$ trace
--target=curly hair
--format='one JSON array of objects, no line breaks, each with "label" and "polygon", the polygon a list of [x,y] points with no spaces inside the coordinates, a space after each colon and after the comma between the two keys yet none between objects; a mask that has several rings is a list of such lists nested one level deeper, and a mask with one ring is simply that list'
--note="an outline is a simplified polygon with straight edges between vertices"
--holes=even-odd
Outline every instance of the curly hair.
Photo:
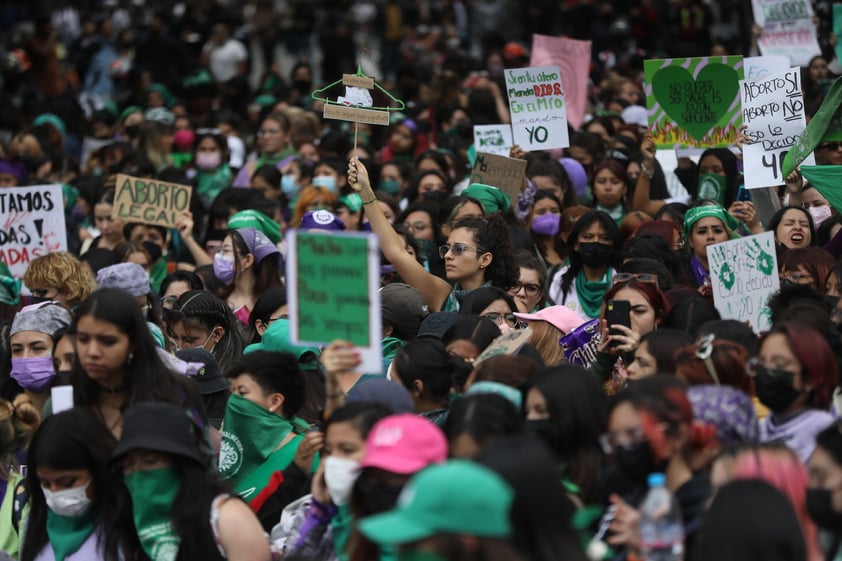
[{"label": "curly hair", "polygon": [[471,230],[474,241],[478,247],[492,254],[493,258],[485,273],[485,280],[490,282],[494,286],[507,291],[516,284],[519,278],[519,268],[515,260],[510,228],[504,219],[498,215],[493,215],[486,218],[467,218],[461,219],[453,226],[454,230],[460,228]]},{"label": "curly hair", "polygon": [[31,261],[24,275],[23,280],[26,286],[31,290],[35,290],[43,288],[55,288],[67,295],[67,306],[76,307],[88,298],[97,288],[96,282],[89,268],[85,266],[73,255],[67,252],[52,252]]},{"label": "curly hair", "polygon": [[191,290],[181,295],[176,302],[172,311],[167,314],[167,331],[171,334],[176,323],[182,323],[195,322],[210,332],[216,327],[221,327],[224,333],[214,348],[212,353],[218,362],[221,370],[225,373],[236,359],[242,355],[243,347],[243,341],[238,328],[238,322],[225,302],[208,292],[197,290]]}]

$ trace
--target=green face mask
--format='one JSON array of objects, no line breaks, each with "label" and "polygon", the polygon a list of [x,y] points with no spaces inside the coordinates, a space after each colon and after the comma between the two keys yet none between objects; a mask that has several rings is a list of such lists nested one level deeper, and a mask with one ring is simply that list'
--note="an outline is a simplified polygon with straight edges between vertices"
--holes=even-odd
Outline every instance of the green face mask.
[{"label": "green face mask", "polygon": [[400,183],[395,180],[388,179],[386,180],[381,180],[378,185],[378,190],[385,192],[392,195],[398,195],[400,191]]},{"label": "green face mask", "polygon": [[709,199],[715,201],[724,206],[727,186],[727,178],[718,174],[710,173],[699,176],[697,192],[697,198],[702,199]]},{"label": "green face mask", "polygon": [[236,394],[232,394],[227,402],[223,424],[222,437],[219,460],[219,472],[222,479],[232,479],[235,487],[238,481],[248,475],[265,461],[294,428],[292,422]]},{"label": "green face mask", "polygon": [[157,561],[175,561],[180,547],[180,538],[176,535],[172,525],[171,516],[172,506],[179,491],[181,482],[175,467],[170,466],[157,469],[135,471],[123,477],[132,499],[133,516],[141,546],[151,559]]}]

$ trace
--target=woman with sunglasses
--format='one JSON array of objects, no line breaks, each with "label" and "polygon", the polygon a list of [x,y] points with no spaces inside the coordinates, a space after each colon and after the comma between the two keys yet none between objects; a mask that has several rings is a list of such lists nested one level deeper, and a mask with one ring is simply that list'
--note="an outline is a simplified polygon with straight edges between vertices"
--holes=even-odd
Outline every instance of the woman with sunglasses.
[{"label": "woman with sunglasses", "polygon": [[432,311],[459,311],[462,299],[473,290],[485,286],[493,286],[506,290],[517,284],[518,270],[512,255],[511,231],[503,219],[497,215],[486,218],[465,218],[455,223],[448,236],[447,243],[439,247],[439,255],[444,259],[447,281],[427,272],[416,258],[406,251],[406,245],[394,231],[382,211],[370,183],[366,167],[357,159],[351,159],[348,168],[349,184],[361,195],[366,214],[373,232],[379,236],[382,251],[404,281],[418,289],[424,297]]},{"label": "woman with sunglasses", "polygon": [[[615,390],[626,383],[629,376],[625,366],[634,362],[634,352],[640,343],[641,337],[657,329],[669,312],[669,302],[657,284],[657,275],[641,274],[617,273],[613,279],[613,287],[606,293],[601,315],[601,337],[595,362],[589,368],[606,381],[609,390]],[[625,301],[629,303],[629,326],[618,324],[609,325],[606,319],[607,304],[612,301]]]}]

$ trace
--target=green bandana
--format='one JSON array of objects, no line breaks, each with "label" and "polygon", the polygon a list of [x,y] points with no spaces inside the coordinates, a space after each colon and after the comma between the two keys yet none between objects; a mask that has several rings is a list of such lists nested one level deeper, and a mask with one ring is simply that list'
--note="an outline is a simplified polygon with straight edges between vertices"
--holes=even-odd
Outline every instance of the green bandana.
[{"label": "green bandana", "polygon": [[228,229],[253,228],[264,234],[274,244],[278,243],[282,240],[281,226],[271,218],[262,212],[252,209],[248,209],[236,213],[229,218],[227,225]]},{"label": "green bandana", "polygon": [[842,140],[842,114],[838,111],[842,105],[842,80],[838,79],[832,85],[820,107],[784,158],[782,170],[784,178],[790,175],[795,168],[809,156],[821,141],[837,141]]},{"label": "green bandana", "polygon": [[[232,394],[228,399],[222,427],[222,439],[219,460],[219,472],[222,479],[229,479],[237,492],[241,494],[260,482],[249,481],[250,486],[245,489],[245,483],[256,470],[265,464],[270,457],[274,460],[281,456],[283,460],[289,455],[289,460],[280,470],[284,469],[292,459],[296,447],[300,439],[295,439],[279,450],[278,446],[292,431],[301,434],[309,428],[307,424],[299,419],[287,419],[270,412],[262,407],[236,394]],[[263,483],[268,483],[270,472]],[[288,454],[290,447],[293,454]],[[259,492],[262,488],[253,490]],[[278,454],[283,451],[287,453]]]},{"label": "green bandana", "polygon": [[733,233],[739,225],[738,221],[722,207],[718,205],[704,205],[688,209],[684,218],[684,235],[685,239],[689,239],[693,225],[704,217],[714,217],[720,219],[729,230],[729,234],[733,238],[737,236]]},{"label": "green bandana", "polygon": [[49,541],[54,553],[55,561],[62,561],[67,557],[79,550],[95,529],[93,516],[90,508],[80,516],[69,517],[56,514],[51,510],[47,509],[47,521],[46,528]]},{"label": "green bandana", "polygon": [[511,206],[511,201],[508,194],[501,190],[493,186],[476,183],[473,183],[461,193],[463,196],[473,198],[480,202],[486,214],[493,214],[497,212],[505,212],[509,210]]},{"label": "green bandana", "polygon": [[710,173],[699,176],[697,191],[697,199],[707,199],[715,201],[724,206],[727,187],[727,178],[721,175]]},{"label": "green bandana", "polygon": [[198,193],[204,202],[206,202],[208,208],[222,190],[230,186],[233,179],[231,170],[227,163],[222,163],[215,172],[211,173],[199,170],[196,175],[197,189]]},{"label": "green bandana", "polygon": [[361,196],[357,193],[351,193],[351,194],[339,197],[338,200],[338,204],[343,205],[348,208],[351,213],[356,213],[360,211],[363,207]]},{"label": "green bandana", "polygon": [[579,271],[576,278],[575,285],[576,293],[580,304],[586,315],[591,319],[598,318],[600,314],[605,294],[611,286],[611,270],[610,267],[600,281],[588,281],[583,270]]},{"label": "green bandana", "polygon": [[133,517],[141,545],[151,561],[174,561],[178,555],[181,539],[175,533],[171,520],[172,507],[180,488],[180,479],[174,465],[150,470],[137,470],[125,476],[124,480],[132,499]]},{"label": "green bandana", "polygon": [[842,192],[839,188],[842,183],[842,166],[838,165],[823,165],[819,166],[801,166],[801,172],[806,179],[823,195],[838,212],[842,212]]}]

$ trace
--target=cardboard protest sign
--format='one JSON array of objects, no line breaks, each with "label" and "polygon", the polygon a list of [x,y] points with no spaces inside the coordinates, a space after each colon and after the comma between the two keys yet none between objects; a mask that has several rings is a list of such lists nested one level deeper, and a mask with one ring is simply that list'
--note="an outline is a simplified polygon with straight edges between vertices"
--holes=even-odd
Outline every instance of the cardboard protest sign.
[{"label": "cardboard protest sign", "polygon": [[731,240],[707,247],[707,252],[714,303],[723,319],[735,319],[741,321],[749,321],[754,331],[758,333],[767,330],[771,327],[771,314],[767,304],[769,298],[780,289],[774,237],[774,232],[766,232],[761,234]]},{"label": "cardboard protest sign", "polygon": [[[359,68],[356,74],[343,74],[342,78],[312,93],[310,97],[324,103],[323,114],[325,118],[361,123],[386,126],[390,121],[390,112],[403,110],[405,106],[403,102],[399,100],[368,76]],[[372,91],[378,91],[387,97],[396,106],[375,107],[372,95]],[[340,84],[344,86],[344,95],[339,96],[334,100],[329,99],[327,91]]]},{"label": "cardboard protest sign", "polygon": [[291,339],[294,344],[321,345],[340,339],[349,341],[356,346],[362,357],[361,370],[367,373],[382,373],[380,278],[379,243],[375,234],[307,232],[293,230],[287,233],[288,246],[286,272]]},{"label": "cardboard protest sign", "polygon": [[574,128],[580,128],[584,123],[584,119],[587,108],[587,99],[592,45],[591,41],[584,41],[563,37],[555,37],[537,34],[533,34],[530,66],[536,67],[556,65],[560,68],[561,75],[567,107],[567,118]]},{"label": "cardboard protest sign", "polygon": [[750,81],[756,81],[761,80],[771,75],[778,74],[786,71],[791,67],[788,57],[780,55],[770,55],[766,56],[746,57],[743,59],[745,80]]},{"label": "cardboard protest sign", "polygon": [[511,116],[514,143],[526,151],[555,149],[569,146],[566,105],[559,66],[544,66],[505,70],[505,78]]},{"label": "cardboard protest sign", "polygon": [[512,130],[510,125],[506,124],[496,124],[494,125],[474,125],[473,130],[475,151],[480,152],[508,157],[511,148],[513,144]]},{"label": "cardboard protest sign", "polygon": [[507,334],[497,337],[473,362],[474,366],[491,357],[516,354],[528,341],[532,333],[532,329],[528,328],[515,330]]},{"label": "cardboard protest sign", "polygon": [[15,278],[20,280],[33,259],[54,251],[67,251],[67,241],[65,225],[64,205],[61,185],[42,185],[23,187],[3,187],[0,191],[0,257]]},{"label": "cardboard protest sign", "polygon": [[513,206],[516,205],[518,196],[524,181],[527,162],[523,160],[490,154],[478,152],[471,172],[470,183],[480,183],[498,188],[508,194]]},{"label": "cardboard protest sign", "polygon": [[757,42],[760,52],[764,55],[777,55],[786,56],[792,66],[807,66],[811,57],[821,53],[813,20],[813,10],[810,0],[752,0],[754,20],[762,29],[762,33]]},{"label": "cardboard protest sign", "polygon": [[[747,126],[746,132],[753,142],[743,147],[745,187],[751,189],[780,185],[785,184],[785,177],[782,173],[783,160],[806,126],[803,96],[801,92],[801,77],[799,69],[792,69],[755,82],[740,81],[743,121]],[[805,161],[809,164],[814,163],[811,155]]]},{"label": "cardboard protest sign", "polygon": [[190,203],[192,195],[192,190],[190,186],[164,182],[158,180],[140,178],[119,174],[116,179],[115,190],[115,197],[112,212],[112,217],[127,222],[135,222],[162,226],[170,228],[175,228],[181,213],[190,210]]},{"label": "cardboard protest sign", "polygon": [[657,148],[686,148],[725,147],[736,142],[738,129],[742,121],[739,102],[739,80],[743,79],[743,62],[740,56],[647,60],[644,63],[646,100],[651,133]]}]

